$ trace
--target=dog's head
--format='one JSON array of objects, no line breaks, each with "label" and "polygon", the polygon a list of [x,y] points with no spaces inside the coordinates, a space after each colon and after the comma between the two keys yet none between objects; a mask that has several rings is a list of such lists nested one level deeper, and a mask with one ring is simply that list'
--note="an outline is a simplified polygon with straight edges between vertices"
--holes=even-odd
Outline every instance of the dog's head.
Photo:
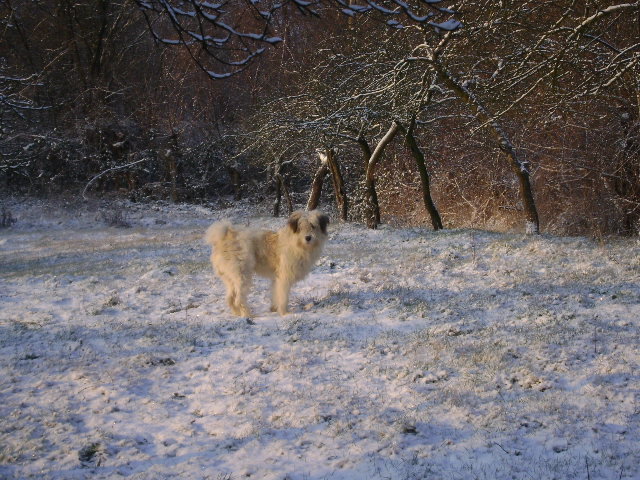
[{"label": "dog's head", "polygon": [[300,210],[291,214],[288,221],[288,225],[292,232],[297,235],[300,242],[303,246],[313,247],[323,244],[327,237],[327,227],[329,223],[329,216],[315,210],[309,212]]}]

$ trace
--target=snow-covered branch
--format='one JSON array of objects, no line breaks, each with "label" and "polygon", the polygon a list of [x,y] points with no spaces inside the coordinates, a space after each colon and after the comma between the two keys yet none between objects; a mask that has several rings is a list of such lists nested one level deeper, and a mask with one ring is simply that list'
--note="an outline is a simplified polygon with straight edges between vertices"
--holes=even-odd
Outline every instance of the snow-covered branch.
[{"label": "snow-covered branch", "polygon": [[[244,69],[257,57],[266,52],[267,48],[283,41],[282,37],[272,32],[274,19],[289,3],[305,15],[318,16],[318,6],[334,5],[345,15],[352,16],[369,13],[393,18],[386,23],[390,28],[401,29],[409,25],[425,25],[437,31],[453,31],[461,28],[462,24],[455,16],[457,12],[447,7],[440,6],[440,0],[384,0],[377,2],[367,0],[365,5],[357,5],[345,0],[287,0],[261,5],[262,1],[227,0],[223,3],[215,3],[199,0],[135,0],[155,40],[160,44],[185,47],[196,64],[213,79],[226,78]],[[206,54],[206,60],[201,56],[202,51]]]},{"label": "snow-covered branch", "polygon": [[42,86],[42,84],[36,75],[23,77],[14,75],[0,74],[0,113],[8,112],[20,118],[24,118],[27,111],[35,111],[46,110],[51,107],[39,105],[23,93],[26,90]]},{"label": "snow-covered branch", "polygon": [[87,200],[86,194],[90,186],[96,181],[100,178],[104,176],[115,171],[123,170],[147,161],[151,159],[151,157],[145,157],[145,158],[123,165],[107,169],[103,171],[91,178],[84,188],[81,195],[84,200]]},{"label": "snow-covered branch", "polygon": [[[162,44],[185,47],[196,64],[213,79],[226,78],[244,69],[257,57],[266,52],[266,47],[276,45],[283,39],[270,33],[271,21],[275,12],[283,7],[284,3],[273,4],[267,9],[258,10],[256,2],[252,2],[249,7],[245,2],[231,0],[223,3],[214,3],[198,0],[134,0],[145,17],[150,31],[157,42]],[[199,53],[205,52],[205,60]]]}]

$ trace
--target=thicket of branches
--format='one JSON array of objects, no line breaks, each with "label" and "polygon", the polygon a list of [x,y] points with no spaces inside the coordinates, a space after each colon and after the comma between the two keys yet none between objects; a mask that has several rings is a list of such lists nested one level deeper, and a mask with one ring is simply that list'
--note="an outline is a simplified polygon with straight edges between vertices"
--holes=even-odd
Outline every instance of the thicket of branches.
[{"label": "thicket of branches", "polygon": [[385,2],[228,2],[224,4],[197,1],[105,0],[98,1],[4,0],[0,3],[2,34],[0,42],[0,180],[8,190],[41,194],[65,191],[88,195],[115,190],[134,198],[168,198],[187,202],[224,195],[275,198],[274,213],[282,213],[281,200],[297,206],[306,205],[312,190],[324,184],[323,202],[336,202],[339,216],[376,226],[380,221],[431,225],[434,229],[462,226],[578,234],[637,234],[640,226],[640,10],[639,2],[522,0],[518,2],[467,1],[452,10],[437,2],[389,0]]}]

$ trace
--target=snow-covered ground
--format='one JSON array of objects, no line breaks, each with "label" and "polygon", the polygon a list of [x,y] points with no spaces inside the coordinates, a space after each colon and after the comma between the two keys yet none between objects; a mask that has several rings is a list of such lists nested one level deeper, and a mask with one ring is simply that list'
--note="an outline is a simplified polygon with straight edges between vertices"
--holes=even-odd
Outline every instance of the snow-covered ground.
[{"label": "snow-covered ground", "polygon": [[[640,245],[637,239],[592,240],[457,230],[434,233],[428,230],[382,228],[374,232],[359,226],[334,223],[321,263],[292,293],[292,314],[282,318],[268,311],[266,283],[259,280],[250,301],[257,315],[253,323],[231,316],[224,304],[223,286],[212,275],[202,234],[210,222],[226,216],[257,225],[279,227],[285,220],[253,216],[248,208],[208,209],[202,207],[162,204],[80,205],[11,199],[4,201],[18,222],[0,233],[0,478],[69,479],[94,478],[279,479],[640,479]],[[104,218],[129,222],[130,228],[107,227]]]}]

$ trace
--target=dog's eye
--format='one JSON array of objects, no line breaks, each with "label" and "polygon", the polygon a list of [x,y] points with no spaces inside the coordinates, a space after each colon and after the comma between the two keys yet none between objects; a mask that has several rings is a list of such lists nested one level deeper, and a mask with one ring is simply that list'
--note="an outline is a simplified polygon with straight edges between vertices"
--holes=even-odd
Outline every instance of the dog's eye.
[{"label": "dog's eye", "polygon": [[316,228],[316,226],[312,224],[311,226],[314,231]]}]

